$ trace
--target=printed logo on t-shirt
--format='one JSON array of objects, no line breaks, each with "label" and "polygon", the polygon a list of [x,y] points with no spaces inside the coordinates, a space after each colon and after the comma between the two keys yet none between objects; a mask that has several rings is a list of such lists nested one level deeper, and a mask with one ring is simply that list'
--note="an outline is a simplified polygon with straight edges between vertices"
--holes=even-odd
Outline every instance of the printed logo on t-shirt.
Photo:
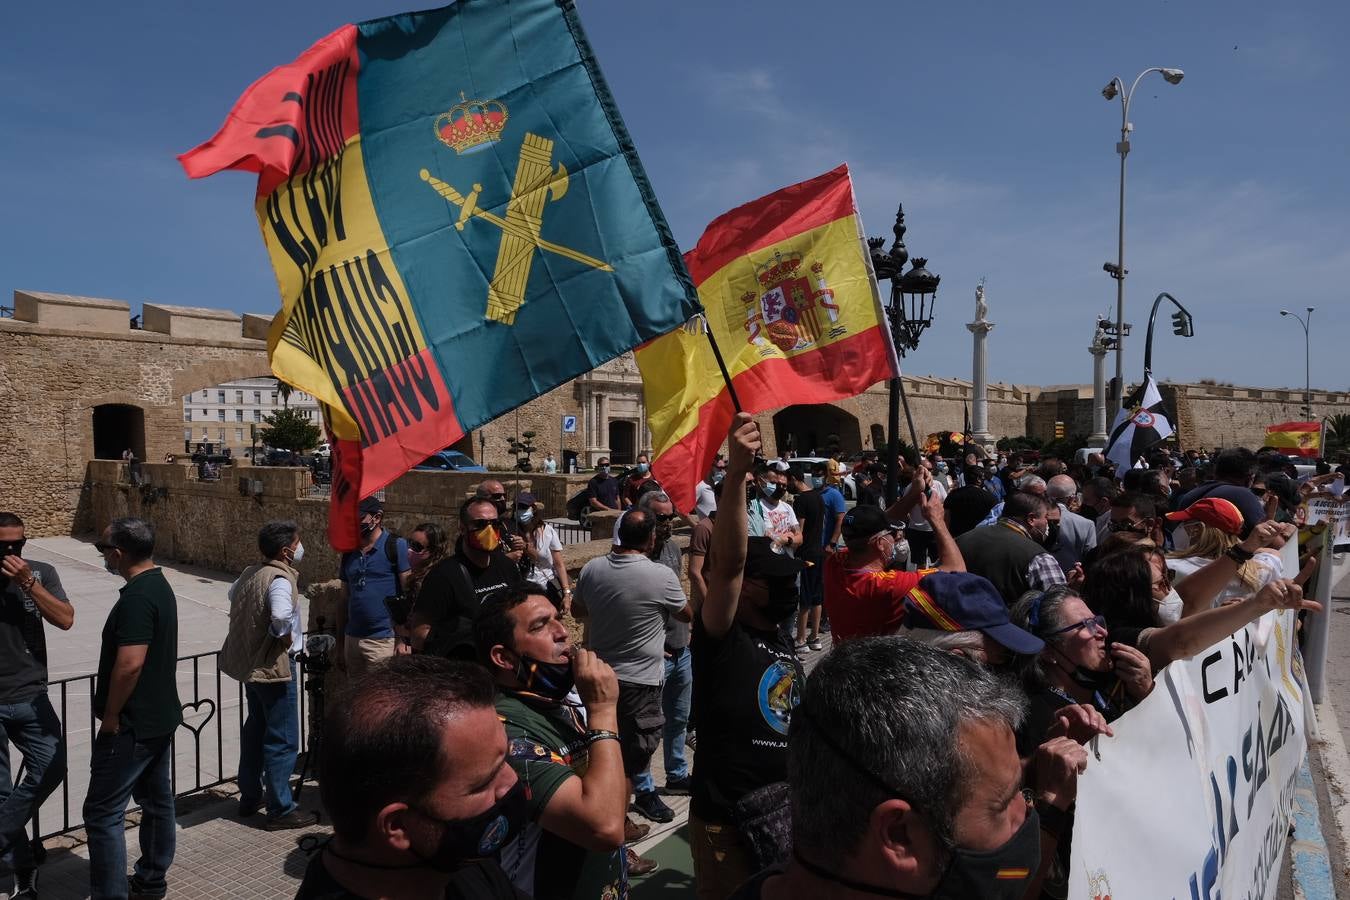
[{"label": "printed logo on t-shirt", "polygon": [[799,687],[796,682],[795,669],[789,662],[779,660],[767,667],[759,683],[758,690],[758,704],[765,721],[779,734],[787,735],[792,710],[799,702]]}]

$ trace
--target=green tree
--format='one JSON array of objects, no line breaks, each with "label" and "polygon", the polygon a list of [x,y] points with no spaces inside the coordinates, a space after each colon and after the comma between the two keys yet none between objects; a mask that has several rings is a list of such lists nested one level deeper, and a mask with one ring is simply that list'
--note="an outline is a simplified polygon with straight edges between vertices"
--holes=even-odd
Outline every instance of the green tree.
[{"label": "green tree", "polygon": [[289,399],[293,391],[291,386],[280,378],[276,378],[276,389],[283,403],[283,409],[289,409]]},{"label": "green tree", "polygon": [[1323,450],[1323,456],[1329,458],[1335,453],[1350,451],[1350,414],[1343,413],[1328,417],[1326,441],[1327,445]]},{"label": "green tree", "polygon": [[316,447],[321,441],[321,431],[319,427],[308,420],[301,411],[284,408],[264,418],[265,427],[259,430],[259,440],[269,447],[303,453]]}]

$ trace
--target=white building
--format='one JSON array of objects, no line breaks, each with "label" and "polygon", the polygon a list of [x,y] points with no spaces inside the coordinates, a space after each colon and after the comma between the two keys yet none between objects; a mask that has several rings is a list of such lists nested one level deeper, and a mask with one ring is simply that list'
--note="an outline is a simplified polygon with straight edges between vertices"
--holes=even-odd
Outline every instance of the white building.
[{"label": "white building", "polygon": [[203,442],[230,449],[235,456],[245,454],[253,445],[254,428],[261,431],[266,417],[286,405],[301,412],[305,417],[318,424],[321,419],[317,401],[311,394],[296,390],[291,391],[287,404],[283,404],[275,377],[257,377],[238,380],[204,389],[183,397],[184,441],[192,447]]}]

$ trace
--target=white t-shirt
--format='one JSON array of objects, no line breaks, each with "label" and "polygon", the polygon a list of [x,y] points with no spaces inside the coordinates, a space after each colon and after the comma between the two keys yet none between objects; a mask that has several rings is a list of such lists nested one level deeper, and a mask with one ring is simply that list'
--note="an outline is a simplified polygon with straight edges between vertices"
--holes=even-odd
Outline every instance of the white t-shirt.
[{"label": "white t-shirt", "polygon": [[[1283,572],[1282,562],[1278,554],[1265,550],[1257,552],[1253,558],[1259,572],[1256,589],[1249,588],[1239,577],[1234,577],[1216,596],[1213,603],[1216,607],[1229,600],[1248,598],[1273,581],[1281,577]],[[1166,563],[1174,586],[1179,584],[1192,574],[1207,565],[1214,560],[1203,557],[1186,557],[1184,558],[1167,558]]]},{"label": "white t-shirt", "polygon": [[[932,527],[924,515],[920,506],[916,505],[909,514],[907,527],[922,531],[931,531]],[[932,482],[932,492],[940,499],[945,500],[948,493],[947,489],[935,478]]]},{"label": "white t-shirt", "polygon": [[533,566],[527,578],[532,582],[543,586],[555,577],[552,553],[556,550],[561,550],[561,545],[556,531],[551,524],[545,523],[542,527],[533,531],[526,541],[526,549]]},{"label": "white t-shirt", "polygon": [[701,480],[696,487],[696,499],[694,511],[699,519],[707,518],[716,511],[717,501],[712,487],[705,480]]},{"label": "white t-shirt", "polygon": [[791,505],[781,500],[774,504],[757,497],[750,502],[749,515],[749,534],[753,536],[768,537],[778,539],[785,538],[798,527],[799,521]]}]

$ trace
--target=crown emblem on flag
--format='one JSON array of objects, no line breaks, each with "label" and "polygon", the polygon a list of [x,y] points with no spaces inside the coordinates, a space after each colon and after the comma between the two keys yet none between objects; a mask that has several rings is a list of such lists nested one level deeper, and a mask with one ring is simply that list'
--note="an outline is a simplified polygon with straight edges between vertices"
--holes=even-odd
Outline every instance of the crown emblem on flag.
[{"label": "crown emblem on flag", "polygon": [[756,276],[761,286],[768,287],[790,278],[796,277],[802,262],[802,255],[795,251],[790,251],[785,257],[780,251],[775,251],[772,259],[755,266]]},{"label": "crown emblem on flag", "polygon": [[506,106],[499,100],[466,99],[461,91],[461,102],[437,117],[434,124],[434,129],[438,139],[461,155],[480,151],[500,141],[509,116]]}]

